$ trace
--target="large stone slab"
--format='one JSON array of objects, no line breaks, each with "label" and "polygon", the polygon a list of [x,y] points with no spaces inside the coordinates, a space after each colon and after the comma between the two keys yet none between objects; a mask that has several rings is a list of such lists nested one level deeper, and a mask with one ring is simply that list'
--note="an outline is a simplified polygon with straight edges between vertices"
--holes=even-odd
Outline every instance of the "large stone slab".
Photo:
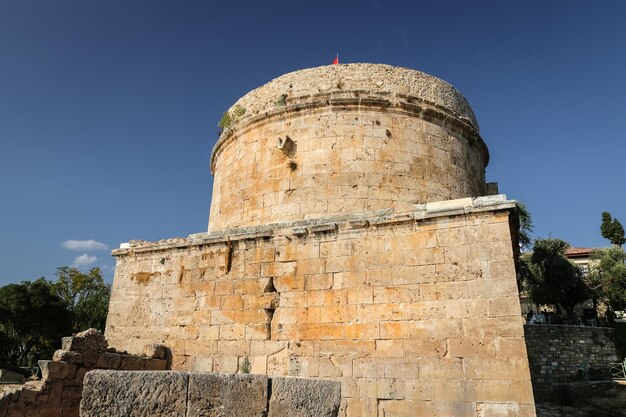
[{"label": "large stone slab", "polygon": [[123,371],[94,370],[89,372],[85,375],[82,399],[80,406],[80,417],[154,417],[158,416],[177,417],[185,417],[186,413],[188,374],[183,372],[144,371],[140,372]]},{"label": "large stone slab", "polygon": [[332,381],[292,378],[272,377],[271,394],[268,417],[333,417],[337,416],[341,400],[341,384],[337,381]]},{"label": "large stone slab", "polygon": [[188,404],[187,417],[259,417],[266,416],[268,387],[268,378],[264,375],[238,374],[190,373],[189,378]]},{"label": "large stone slab", "polygon": [[11,371],[6,369],[0,369],[0,384],[23,384],[25,379],[24,376],[16,372]]}]

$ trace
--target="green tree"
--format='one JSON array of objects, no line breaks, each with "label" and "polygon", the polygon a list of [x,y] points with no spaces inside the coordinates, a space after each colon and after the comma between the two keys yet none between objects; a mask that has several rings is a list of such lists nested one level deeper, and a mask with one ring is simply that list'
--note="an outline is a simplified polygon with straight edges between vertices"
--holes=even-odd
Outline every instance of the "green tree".
[{"label": "green tree", "polygon": [[591,266],[589,275],[587,279],[590,287],[593,291],[594,302],[600,301],[607,305],[611,312],[626,309],[626,254],[620,246],[615,245],[609,248],[594,250],[591,255]]},{"label": "green tree", "polygon": [[532,253],[521,259],[525,264],[521,270],[530,289],[530,296],[534,303],[541,304],[550,304],[565,310],[572,319],[574,307],[589,298],[588,289],[583,279],[580,270],[564,256],[566,249],[570,246],[567,242],[557,239],[539,239],[535,241]]},{"label": "green tree", "polygon": [[42,278],[32,282],[28,281],[17,284],[11,284],[0,288],[0,353],[0,362],[26,367],[33,367],[38,359],[45,357],[50,357],[60,342],[61,337],[68,335],[71,331],[71,316],[64,301],[53,292],[52,283]]},{"label": "green tree", "polygon": [[520,256],[518,251],[516,254],[518,257],[516,268],[517,272],[516,277],[517,278],[518,290],[520,293],[527,294],[530,292],[530,288],[528,278],[530,274],[528,270],[529,260],[530,255],[526,252],[531,248],[532,243],[532,239],[531,235],[533,228],[532,218],[525,203],[520,201],[519,200],[516,204],[518,218],[519,238],[519,248],[522,253]]},{"label": "green tree", "polygon": [[105,283],[101,272],[99,268],[93,268],[86,273],[84,273],[73,267],[64,266],[58,268],[56,273],[58,280],[53,285],[54,293],[64,300],[72,316],[72,326],[75,333],[92,327],[104,331],[110,295],[110,286]]},{"label": "green tree", "polygon": [[622,246],[626,242],[625,233],[624,229],[622,225],[617,219],[613,218],[609,212],[603,212],[602,215],[601,232],[602,236],[610,241],[614,245]]},{"label": "green tree", "polygon": [[521,250],[525,251],[531,248],[532,243],[532,239],[531,234],[533,230],[533,225],[532,218],[528,209],[524,202],[518,201],[516,204],[519,221],[519,242]]}]

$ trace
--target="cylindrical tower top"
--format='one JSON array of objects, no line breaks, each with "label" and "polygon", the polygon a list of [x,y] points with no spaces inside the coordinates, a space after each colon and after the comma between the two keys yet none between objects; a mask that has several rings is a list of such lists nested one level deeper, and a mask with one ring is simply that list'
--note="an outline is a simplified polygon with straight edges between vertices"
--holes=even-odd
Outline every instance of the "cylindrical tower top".
[{"label": "cylindrical tower top", "polygon": [[484,170],[488,162],[488,151],[478,132],[478,124],[466,99],[451,85],[433,76],[410,69],[377,64],[340,64],[307,69],[286,74],[246,94],[231,107],[222,119],[223,131],[211,154],[211,168],[215,177],[209,229],[214,230],[377,210],[382,208],[409,209],[418,203],[480,195],[485,193]]}]

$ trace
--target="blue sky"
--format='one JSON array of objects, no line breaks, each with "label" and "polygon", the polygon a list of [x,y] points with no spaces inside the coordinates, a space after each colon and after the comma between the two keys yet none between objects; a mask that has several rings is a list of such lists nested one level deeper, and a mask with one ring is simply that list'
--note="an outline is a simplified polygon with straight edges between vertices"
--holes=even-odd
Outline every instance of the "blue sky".
[{"label": "blue sky", "polygon": [[110,282],[114,265],[109,250],[130,239],[155,240],[206,231],[212,185],[208,156],[217,138],[216,125],[225,109],[248,91],[284,73],[330,63],[338,51],[342,62],[384,63],[418,69],[449,81],[467,97],[477,116],[492,158],[486,176],[511,198],[525,200],[534,218],[536,237],[558,237],[578,246],[606,246],[599,233],[600,215],[605,209],[626,224],[624,113],[626,109],[626,3],[618,1],[363,1],[267,2],[38,0],[0,0],[0,285],[43,276],[52,279],[58,265],[101,266]]}]

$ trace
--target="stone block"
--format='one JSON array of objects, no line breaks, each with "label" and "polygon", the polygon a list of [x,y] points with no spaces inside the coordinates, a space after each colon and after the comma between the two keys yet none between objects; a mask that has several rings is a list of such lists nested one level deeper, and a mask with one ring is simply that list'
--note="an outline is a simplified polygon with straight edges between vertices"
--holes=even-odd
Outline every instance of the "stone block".
[{"label": "stone block", "polygon": [[96,364],[97,368],[104,369],[110,369],[114,370],[116,369],[120,369],[120,367],[123,355],[115,353],[103,352],[99,357]]},{"label": "stone block", "polygon": [[189,381],[187,417],[203,417],[207,416],[216,417],[260,417],[266,415],[268,388],[268,378],[264,375],[238,374],[219,374],[189,373]]},{"label": "stone block", "polygon": [[379,337],[379,323],[346,323],[344,326],[344,339],[375,339]]},{"label": "stone block", "polygon": [[55,351],[53,357],[53,361],[61,361],[65,362],[78,364],[82,363],[83,359],[83,354],[78,352],[72,351],[68,351],[60,349]]},{"label": "stone block", "polygon": [[74,386],[70,387],[64,387],[62,397],[63,395],[63,399],[69,399],[80,400],[81,399],[82,387],[77,387]]},{"label": "stone block", "polygon": [[69,351],[80,352],[85,349],[85,340],[81,337],[72,336],[68,337],[62,337],[62,350]]},{"label": "stone block", "polygon": [[339,408],[341,401],[341,383],[337,381],[314,380],[293,378],[285,378],[277,377],[272,379],[272,394],[269,403],[269,412],[268,417],[281,417],[285,416],[296,417],[307,417],[311,416],[322,417],[334,417],[338,415]]},{"label": "stone block", "polygon": [[238,362],[238,357],[234,356],[222,356],[214,358],[213,365],[213,369],[215,372],[226,373],[233,373],[238,372],[239,367]]},{"label": "stone block", "polygon": [[476,405],[476,417],[518,417],[520,414],[520,405],[516,403],[500,403],[478,402]]},{"label": "stone block", "polygon": [[0,417],[5,417],[9,406],[10,399],[10,395],[9,395],[4,392],[0,395]]},{"label": "stone block", "polygon": [[188,374],[180,372],[145,371],[141,372],[98,370],[88,372],[85,377],[80,410],[80,417],[129,417],[152,416],[185,417],[186,413]]},{"label": "stone block", "polygon": [[145,365],[146,359],[141,357],[134,356],[128,355],[123,355],[121,360],[120,369],[125,370],[145,370]]},{"label": "stone block", "polygon": [[529,380],[522,381],[518,380],[497,380],[483,380],[475,381],[475,385],[474,389],[476,393],[476,398],[488,402],[512,402],[520,404],[533,404],[533,395],[531,383]]},{"label": "stone block", "polygon": [[505,358],[464,358],[463,363],[466,376],[471,379],[504,379],[527,380],[529,375],[528,364],[526,357],[509,357]]},{"label": "stone block", "polygon": [[167,359],[167,349],[164,345],[158,344],[149,344],[144,347],[143,352],[147,357],[155,359]]},{"label": "stone block", "polygon": [[145,362],[145,370],[149,370],[147,371],[154,370],[166,370],[167,368],[167,360],[161,359],[147,359]]},{"label": "stone block", "polygon": [[30,404],[34,404],[36,401],[37,397],[40,392],[31,388],[23,387],[19,392],[19,401],[23,403]]},{"label": "stone block", "polygon": [[404,379],[404,391],[405,399],[409,400],[430,401],[433,399],[433,386],[432,381],[419,379]]},{"label": "stone block", "polygon": [[360,396],[364,398],[390,399],[397,400],[404,399],[404,384],[402,379],[386,378],[364,378],[359,380]]},{"label": "stone block", "polygon": [[350,398],[346,400],[346,406],[345,413],[346,417],[378,417],[378,413],[377,406],[378,400],[373,399]]},{"label": "stone block", "polygon": [[22,374],[5,369],[0,369],[0,384],[24,384],[24,377]]},{"label": "stone block", "polygon": [[448,339],[448,350],[447,357],[453,358],[457,357],[461,358],[470,357],[478,357],[489,358],[495,356],[495,347],[493,339],[481,339],[459,338]]},{"label": "stone block", "polygon": [[490,300],[489,303],[489,316],[494,317],[513,316],[517,318],[520,314],[521,310],[519,302],[519,298],[516,294],[514,297],[502,297]]},{"label": "stone block", "polygon": [[84,348],[88,350],[103,351],[107,349],[108,343],[102,333],[95,329],[91,328],[77,334],[77,337],[84,338]]},{"label": "stone block", "polygon": [[83,361],[84,365],[91,368],[95,368],[99,359],[101,353],[95,350],[85,350],[83,353]]},{"label": "stone block", "polygon": [[42,360],[37,361],[42,373],[42,380],[51,379],[63,379],[67,377],[70,369],[70,364],[66,362],[57,362],[49,360]]},{"label": "stone block", "polygon": [[60,405],[63,393],[64,388],[66,381],[57,380],[52,382],[49,390],[49,394],[47,402],[47,406],[51,409],[57,409]]},{"label": "stone block", "polygon": [[83,367],[79,367],[76,371],[75,373],[74,380],[70,382],[74,385],[82,385],[85,374],[90,370],[88,369]]}]

